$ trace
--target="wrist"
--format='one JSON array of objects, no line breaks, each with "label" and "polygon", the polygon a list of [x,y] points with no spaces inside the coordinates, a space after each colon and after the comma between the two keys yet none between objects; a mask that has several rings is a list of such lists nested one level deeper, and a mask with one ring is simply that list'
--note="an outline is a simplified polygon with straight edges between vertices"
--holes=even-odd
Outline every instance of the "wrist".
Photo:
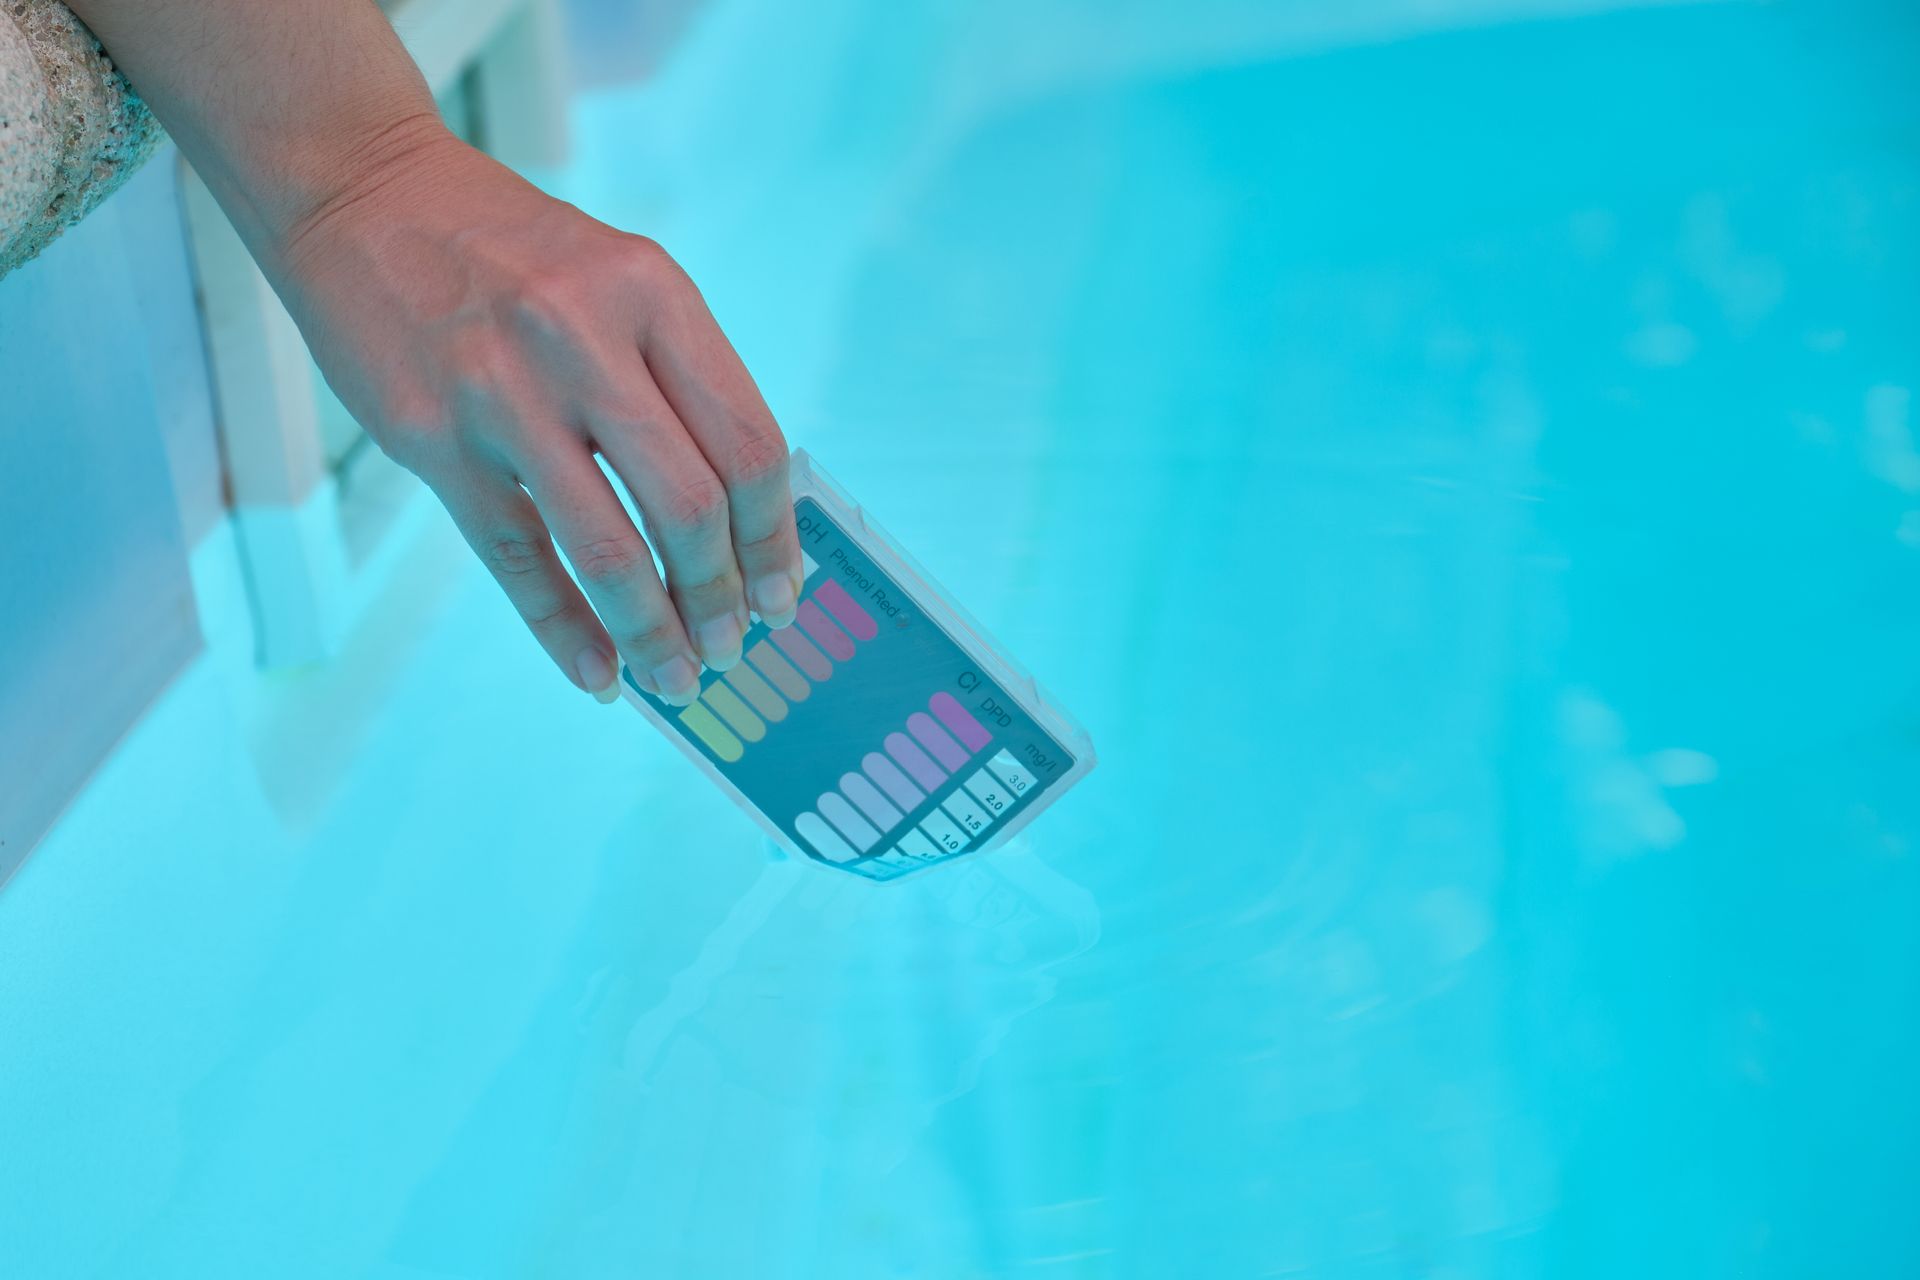
[{"label": "wrist", "polygon": [[304,151],[297,147],[286,169],[291,179],[284,199],[264,217],[258,253],[271,272],[292,272],[333,226],[379,208],[411,183],[457,166],[469,150],[430,108],[411,110],[355,132],[339,131]]}]

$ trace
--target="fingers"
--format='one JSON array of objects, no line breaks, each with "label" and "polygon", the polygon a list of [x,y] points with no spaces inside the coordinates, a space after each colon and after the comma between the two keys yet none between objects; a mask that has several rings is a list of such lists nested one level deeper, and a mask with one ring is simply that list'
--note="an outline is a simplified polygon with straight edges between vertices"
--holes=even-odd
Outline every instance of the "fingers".
[{"label": "fingers", "polygon": [[705,665],[722,672],[737,664],[749,618],[731,531],[729,493],[637,360],[617,392],[618,417],[604,415],[589,424],[595,443],[631,492],[666,571],[668,589],[688,635]]},{"label": "fingers", "polygon": [[[787,445],[752,380],[689,281],[651,242],[621,237],[621,257],[606,270],[510,283],[511,323],[502,331],[468,322],[443,351],[450,389],[428,387],[419,406],[397,416],[418,424],[423,475],[450,451],[469,471],[466,483],[435,487],[544,647],[578,685],[604,696],[617,696],[618,663],[623,659],[642,688],[680,706],[698,697],[702,663],[723,672],[739,662],[751,608],[775,628],[793,623],[803,578],[792,508]],[[642,514],[638,526],[600,469],[596,447],[624,483]],[[592,258],[609,242],[603,238],[575,247]]]},{"label": "fingers", "polygon": [[654,379],[727,495],[733,552],[751,607],[774,628],[792,623],[802,580],[800,550],[792,512],[787,444],[753,381],[698,294],[689,284],[673,316],[646,325],[642,351]]},{"label": "fingers", "polygon": [[547,528],[527,495],[504,469],[488,474],[470,474],[439,486],[440,496],[463,536],[499,583],[525,623],[558,667],[577,685],[605,704],[618,699],[616,651],[607,633],[558,560]]},{"label": "fingers", "polygon": [[609,631],[620,654],[643,687],[676,705],[688,705],[698,696],[700,667],[675,608],[655,570],[652,554],[582,439],[558,431],[521,463],[521,479]]},{"label": "fingers", "polygon": [[732,502],[732,527],[736,557],[754,609],[775,629],[791,625],[794,620],[802,578],[799,545],[794,521],[786,445],[768,419],[778,460],[745,464],[740,456],[754,446],[735,448],[733,466],[722,468]]}]

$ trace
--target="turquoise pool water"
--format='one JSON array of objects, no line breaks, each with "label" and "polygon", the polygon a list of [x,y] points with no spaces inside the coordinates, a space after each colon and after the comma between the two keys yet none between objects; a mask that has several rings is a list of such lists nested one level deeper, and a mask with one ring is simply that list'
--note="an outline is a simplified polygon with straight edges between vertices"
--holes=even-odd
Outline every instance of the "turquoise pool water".
[{"label": "turquoise pool water", "polygon": [[1919,1272],[1920,930],[1920,24],[1899,4],[1366,4],[791,6],[731,0],[703,11],[652,82],[583,98],[578,163],[553,184],[601,215],[658,234],[699,278],[788,425],[1089,727],[1103,764],[1013,851],[885,891],[765,858],[752,828],[626,707],[598,708],[562,685],[444,525],[421,532],[385,601],[330,668],[263,680],[218,647],[170,692],[0,899],[0,1275],[27,1277],[1345,1277],[1894,1276]]}]

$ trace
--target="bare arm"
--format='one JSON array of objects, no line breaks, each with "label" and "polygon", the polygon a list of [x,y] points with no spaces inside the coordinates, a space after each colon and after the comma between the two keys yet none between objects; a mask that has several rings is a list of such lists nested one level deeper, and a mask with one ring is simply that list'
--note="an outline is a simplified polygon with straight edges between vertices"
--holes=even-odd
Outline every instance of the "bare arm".
[{"label": "bare arm", "polygon": [[[799,552],[787,495],[786,444],[752,381],[686,275],[651,241],[621,233],[540,192],[447,133],[416,69],[372,0],[71,0],[195,164],[299,323],[329,383],[378,443],[431,485],[555,662],[582,688],[611,700],[616,647],[644,684],[678,703],[692,700],[701,660],[721,670],[737,662],[749,604],[776,626],[791,622],[799,589]],[[644,542],[593,458],[602,454],[632,494],[667,572],[663,585]],[[587,591],[584,597],[556,558],[556,540]]]}]

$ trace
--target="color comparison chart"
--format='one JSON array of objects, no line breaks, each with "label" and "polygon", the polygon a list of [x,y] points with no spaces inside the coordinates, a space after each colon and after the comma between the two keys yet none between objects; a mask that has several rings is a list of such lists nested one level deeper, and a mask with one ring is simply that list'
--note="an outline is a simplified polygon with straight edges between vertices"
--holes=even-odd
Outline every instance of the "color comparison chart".
[{"label": "color comparison chart", "polygon": [[641,691],[627,672],[623,691],[794,855],[874,880],[890,880],[990,847],[1023,825],[1093,767],[1092,743],[827,477],[803,451],[794,455],[795,514],[805,554],[805,580],[795,625],[774,632],[756,619],[746,638],[744,659],[727,673],[703,672],[700,699],[680,709]]}]

